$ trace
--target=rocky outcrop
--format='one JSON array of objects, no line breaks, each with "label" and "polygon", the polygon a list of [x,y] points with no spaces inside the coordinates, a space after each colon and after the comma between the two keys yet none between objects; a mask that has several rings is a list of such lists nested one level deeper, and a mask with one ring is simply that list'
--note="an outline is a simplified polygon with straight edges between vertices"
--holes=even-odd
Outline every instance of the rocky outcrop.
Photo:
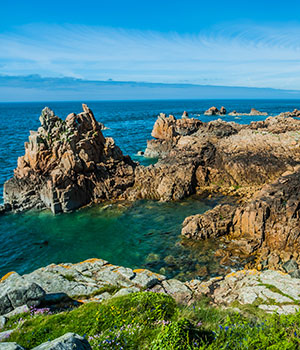
[{"label": "rocky outcrop", "polygon": [[[249,125],[239,125],[218,120],[205,123],[189,119],[189,124],[185,124],[172,117],[164,117],[159,119],[153,128],[164,125],[168,133],[160,133],[160,138],[149,142],[148,147],[160,157],[159,161],[150,167],[137,169],[135,183],[129,194],[134,198],[153,198],[163,200],[179,199],[194,193],[214,193],[233,194],[238,197],[235,205],[221,205],[201,215],[195,215],[186,219],[183,224],[182,233],[186,237],[196,239],[206,239],[212,237],[229,236],[228,249],[247,255],[256,255],[256,266],[272,267],[280,268],[281,257],[273,258],[276,251],[292,252],[299,250],[300,236],[300,224],[299,217],[300,199],[298,195],[300,183],[299,167],[300,163],[300,120],[289,115],[280,115],[257,122],[253,122]],[[180,126],[180,133],[174,131]],[[267,249],[269,254],[262,254]]]},{"label": "rocky outcrop", "polygon": [[212,192],[235,193],[242,194],[246,199],[266,183],[270,183],[287,171],[291,171],[300,161],[299,141],[300,120],[280,116],[268,118],[264,121],[243,125],[225,122],[220,119],[206,123],[193,119],[177,119],[173,116],[160,115],[155,123],[152,134],[156,139],[149,141],[144,156],[152,156],[160,159],[156,164],[146,168],[139,167],[136,173],[134,186],[127,192],[130,192],[129,198],[152,198],[164,200],[179,199],[194,193]]},{"label": "rocky outcrop", "polygon": [[[284,174],[271,184],[266,185],[253,196],[249,201],[237,206],[220,205],[202,215],[197,215],[189,217],[183,222],[182,235],[196,239],[205,239],[208,237],[218,237],[224,235],[230,235],[231,240],[243,242],[244,249],[247,245],[248,254],[256,253],[257,257],[255,266],[276,268],[285,263],[283,252],[290,257],[300,249],[300,196],[299,192],[300,176],[300,171],[298,166],[294,172],[288,172]],[[297,256],[298,262],[300,264],[300,257]]]},{"label": "rocky outcrop", "polygon": [[250,113],[240,113],[234,110],[227,115],[232,116],[268,116],[268,113],[266,112],[262,112],[254,108],[251,108]]},{"label": "rocky outcrop", "polygon": [[207,239],[212,237],[215,238],[229,234],[231,229],[235,206],[226,204],[224,205],[219,205],[203,214],[195,215],[188,217],[184,220],[182,229],[181,234],[189,238],[196,239]]},{"label": "rocky outcrop", "polygon": [[219,116],[223,115],[226,115],[227,111],[226,111],[225,107],[222,106],[220,109],[220,110],[217,108],[213,106],[214,107],[211,107],[203,113],[205,114],[204,115],[208,116],[221,115]]},{"label": "rocky outcrop", "polygon": [[[278,271],[270,271],[244,270],[224,276],[212,278],[207,281],[191,280],[184,283],[175,279],[167,279],[163,276],[144,269],[133,269],[112,265],[102,259],[91,259],[75,264],[50,265],[39,269],[21,277],[14,273],[15,277],[23,282],[22,291],[19,295],[29,295],[30,284],[35,283],[45,290],[46,295],[40,296],[41,306],[51,308],[51,310],[60,310],[70,305],[64,300],[60,299],[62,295],[66,293],[68,297],[79,302],[71,307],[87,302],[101,302],[107,299],[141,291],[148,291],[167,294],[171,296],[179,303],[189,304],[198,300],[204,295],[209,296],[214,304],[229,306],[233,303],[248,304],[257,304],[261,309],[272,312],[277,311],[284,313],[296,312],[299,307],[299,301],[300,279]],[[13,279],[6,278],[0,282],[0,293],[8,287],[13,285]],[[17,308],[14,313],[6,314],[7,319],[16,314]],[[274,300],[278,308],[273,308]],[[286,268],[292,268],[291,263]],[[23,307],[19,312],[25,312]],[[27,301],[22,297],[23,302]]]},{"label": "rocky outcrop", "polygon": [[98,200],[118,198],[134,182],[134,169],[136,165],[128,156],[124,156],[111,138],[104,138],[101,129],[92,112],[87,106],[83,104],[83,112],[77,115],[73,113],[67,116],[65,121],[56,116],[48,107],[44,109],[40,117],[41,127],[36,131],[30,131],[29,142],[25,142],[25,156],[18,158],[18,166],[15,170],[14,176],[4,184],[4,202],[16,211],[34,208],[40,209],[49,208],[55,213],[69,211]]},{"label": "rocky outcrop", "polygon": [[0,315],[6,314],[19,307],[23,305],[32,306],[38,306],[45,295],[45,291],[36,283],[32,282],[25,278],[20,276],[16,273],[13,273],[3,277],[0,281]]},{"label": "rocky outcrop", "polygon": [[238,308],[241,305],[254,305],[264,311],[272,313],[276,312],[280,314],[290,314],[299,311],[299,300],[300,280],[277,271],[268,270],[261,272],[254,270],[243,270],[221,277],[213,278],[206,282],[202,282],[195,280],[185,283],[196,295],[200,296],[204,294],[210,297],[212,301],[215,305],[223,305],[228,307],[233,304]]}]

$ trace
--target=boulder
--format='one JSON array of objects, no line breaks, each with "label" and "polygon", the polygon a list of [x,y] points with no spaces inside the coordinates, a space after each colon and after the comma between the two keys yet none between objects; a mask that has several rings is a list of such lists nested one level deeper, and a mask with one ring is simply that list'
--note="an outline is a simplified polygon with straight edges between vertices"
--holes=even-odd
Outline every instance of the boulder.
[{"label": "boulder", "polygon": [[211,116],[220,114],[219,113],[219,112],[218,108],[217,108],[213,106],[214,107],[211,107],[203,113],[205,114],[203,115]]},{"label": "boulder", "polygon": [[220,115],[226,115],[227,113],[227,112],[224,106],[222,106],[219,112]]},{"label": "boulder", "polygon": [[66,334],[52,341],[45,342],[38,346],[32,349],[33,350],[90,350],[92,349],[90,345],[86,339],[79,335],[74,333],[66,333]]},{"label": "boulder", "polygon": [[22,277],[16,273],[12,273],[7,277],[1,279],[0,286],[0,315],[6,314],[19,307],[23,305],[32,306],[38,306],[41,302],[46,292],[37,284],[33,282],[28,281],[25,277]]},{"label": "boulder", "polygon": [[185,119],[189,117],[188,112],[184,111],[182,115],[182,119]]},{"label": "boulder", "polygon": [[24,348],[20,346],[20,345],[15,342],[0,342],[0,350],[24,350]]}]

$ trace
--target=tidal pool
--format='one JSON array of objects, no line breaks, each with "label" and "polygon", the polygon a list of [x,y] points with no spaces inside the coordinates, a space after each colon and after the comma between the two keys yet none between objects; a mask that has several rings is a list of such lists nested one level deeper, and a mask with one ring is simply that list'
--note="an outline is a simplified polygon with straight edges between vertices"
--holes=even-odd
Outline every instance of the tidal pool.
[{"label": "tidal pool", "polygon": [[177,277],[183,280],[208,274],[215,275],[221,269],[213,254],[218,247],[218,242],[210,241],[193,243],[187,240],[182,240],[180,234],[182,222],[187,216],[204,212],[217,204],[218,199],[205,200],[194,197],[183,201],[168,203],[162,203],[154,201],[140,201],[133,203],[126,202],[111,204],[96,205],[68,214],[53,215],[50,211],[18,213],[5,215],[0,217],[0,276],[12,270],[22,273],[26,273],[51,263],[69,262],[73,263],[94,257],[107,260],[113,264],[121,265],[132,268],[143,267],[165,274],[169,277]]}]

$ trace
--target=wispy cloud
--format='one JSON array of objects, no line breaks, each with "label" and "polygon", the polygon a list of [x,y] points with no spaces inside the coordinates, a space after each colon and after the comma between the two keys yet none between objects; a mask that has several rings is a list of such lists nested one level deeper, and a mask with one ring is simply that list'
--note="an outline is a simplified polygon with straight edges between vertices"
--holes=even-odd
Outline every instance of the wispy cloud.
[{"label": "wispy cloud", "polygon": [[18,29],[14,32],[0,34],[0,73],[13,75],[18,74],[40,74],[44,76],[67,76],[99,80],[107,79],[158,82],[183,82],[218,85],[270,87],[293,89],[300,89],[300,23],[287,26],[260,26],[251,24],[222,26],[201,32],[197,35],[185,35],[174,32],[162,34],[158,32],[127,30],[97,27],[68,25],[58,26],[29,25]]}]

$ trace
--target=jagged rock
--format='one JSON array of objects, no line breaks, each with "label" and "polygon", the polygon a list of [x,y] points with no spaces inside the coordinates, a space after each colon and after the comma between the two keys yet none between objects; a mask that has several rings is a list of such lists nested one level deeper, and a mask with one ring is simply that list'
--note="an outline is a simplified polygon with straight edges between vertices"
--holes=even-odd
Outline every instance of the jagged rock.
[{"label": "jagged rock", "polygon": [[134,186],[125,192],[128,199],[147,198],[166,200],[181,199],[194,193],[208,190],[219,191],[226,194],[237,191],[241,194],[242,188],[247,187],[242,195],[249,197],[263,184],[272,182],[283,173],[294,168],[296,164],[300,164],[300,156],[298,140],[299,136],[294,131],[300,129],[300,121],[293,118],[278,117],[269,117],[265,121],[242,125],[224,122],[220,119],[206,123],[193,119],[177,119],[172,116],[168,117],[161,113],[154,125],[152,135],[157,139],[149,141],[144,155],[160,159],[156,164],[148,167],[138,167],[135,173],[135,181]]},{"label": "jagged rock", "polygon": [[38,130],[30,132],[29,141],[25,143],[25,156],[18,158],[18,166],[15,170],[14,176],[4,184],[4,202],[16,211],[34,208],[38,209],[49,208],[55,213],[70,211],[97,200],[119,198],[127,188],[133,184],[135,164],[128,156],[124,156],[111,138],[104,138],[101,129],[92,112],[87,106],[83,104],[83,112],[77,115],[73,113],[68,115],[65,121],[56,116],[52,110],[45,108],[40,117],[41,126]]},{"label": "jagged rock", "polygon": [[207,239],[212,237],[216,238],[230,233],[234,211],[235,207],[228,205],[219,205],[214,208],[201,215],[195,215],[188,217],[184,220],[182,229],[181,234],[189,238],[203,239]]},{"label": "jagged rock", "polygon": [[219,116],[223,115],[226,115],[227,112],[224,106],[221,107],[220,110],[217,108],[213,106],[214,107],[211,107],[203,113],[205,114],[204,115],[208,116],[221,115]]},{"label": "jagged rock", "polygon": [[189,117],[188,112],[184,111],[182,117],[182,119],[185,119]]},{"label": "jagged rock", "polygon": [[222,106],[219,112],[220,115],[226,115],[227,111],[226,111],[225,107]]},{"label": "jagged rock", "polygon": [[0,286],[0,315],[6,314],[18,307],[26,304],[28,306],[36,306],[40,304],[46,292],[37,284],[29,281],[26,278],[22,277],[16,273],[13,273],[1,279]]},{"label": "jagged rock", "polygon": [[218,108],[217,108],[213,106],[214,107],[211,107],[203,113],[205,114],[203,115],[211,116],[219,114],[219,112]]},{"label": "jagged rock", "polygon": [[38,346],[32,349],[33,350],[92,350],[91,346],[90,345],[86,339],[74,333],[66,333],[66,334],[52,341],[45,342]]}]

